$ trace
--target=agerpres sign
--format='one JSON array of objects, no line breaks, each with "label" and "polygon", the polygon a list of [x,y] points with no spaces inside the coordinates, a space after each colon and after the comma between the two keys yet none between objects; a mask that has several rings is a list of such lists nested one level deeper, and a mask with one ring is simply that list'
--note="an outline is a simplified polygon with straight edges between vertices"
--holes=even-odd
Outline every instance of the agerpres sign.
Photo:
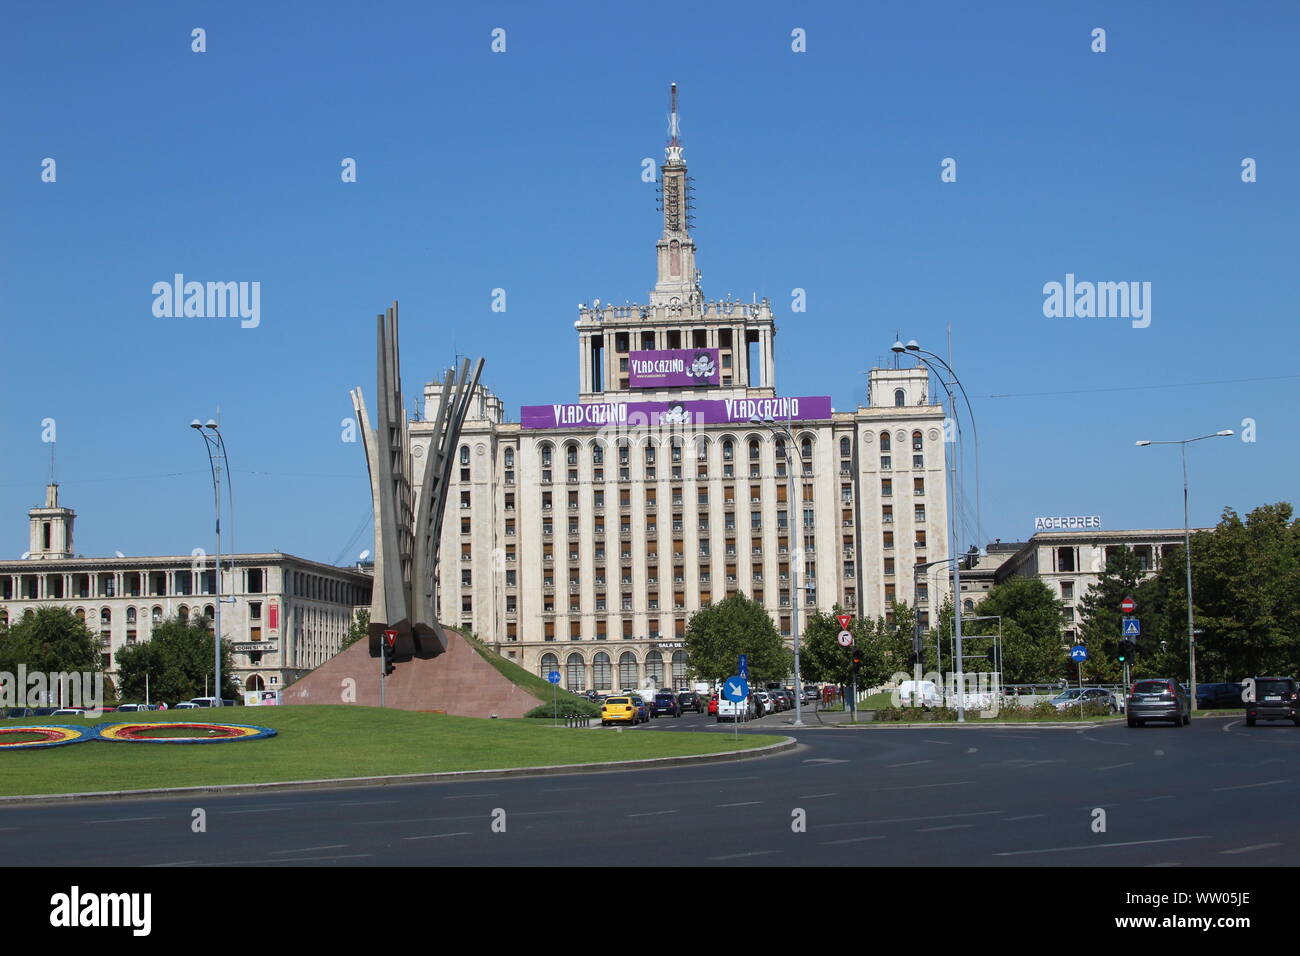
[{"label": "agerpres sign", "polygon": [[1072,516],[1036,517],[1034,525],[1035,531],[1069,530],[1082,530],[1097,529],[1101,527],[1100,516]]},{"label": "agerpres sign", "polygon": [[564,404],[522,406],[520,420],[523,429],[548,429],[568,427],[627,427],[678,424],[712,424],[747,423],[754,417],[790,421],[830,419],[832,412],[830,396],[787,397],[786,398],[698,400],[667,402],[568,403]]}]

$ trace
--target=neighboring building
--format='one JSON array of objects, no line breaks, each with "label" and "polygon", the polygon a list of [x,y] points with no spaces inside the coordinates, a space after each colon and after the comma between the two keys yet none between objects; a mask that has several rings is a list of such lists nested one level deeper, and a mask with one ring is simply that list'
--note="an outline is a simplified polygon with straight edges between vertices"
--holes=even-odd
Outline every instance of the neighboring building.
[{"label": "neighboring building", "polygon": [[[73,545],[74,511],[58,505],[58,485],[47,486],[46,505],[29,511],[31,551],[21,560],[0,561],[0,623],[11,623],[40,606],[66,606],[100,636],[103,667],[110,678],[116,674],[116,655],[121,649],[149,639],[153,626],[179,613],[183,620],[198,616],[215,617],[216,579],[210,556],[184,556],[86,558],[74,555]],[[359,606],[370,604],[371,576],[359,570],[329,566],[282,553],[222,555],[222,636],[233,645],[234,670],[244,690],[279,689],[336,654]]]},{"label": "neighboring building", "polygon": [[[657,280],[646,304],[579,306],[577,403],[524,406],[518,423],[507,422],[503,402],[481,385],[460,437],[441,545],[438,603],[440,621],[474,633],[503,655],[537,674],[557,669],[570,690],[680,685],[686,677],[685,628],[692,613],[739,590],[764,604],[782,635],[791,636],[795,569],[807,588],[799,617],[839,604],[859,615],[890,615],[893,601],[913,603],[913,565],[947,557],[944,409],[930,398],[924,369],[872,369],[866,408],[835,412],[826,396],[779,397],[776,388],[776,322],[769,300],[749,303],[704,298],[689,228],[689,183],[681,145],[673,135],[662,170],[663,233],[656,244]],[[828,343],[827,358],[852,369],[869,346],[863,342]],[[422,463],[432,426],[412,423],[413,455]],[[425,421],[438,415],[439,384],[425,387]],[[756,414],[788,427],[794,443],[749,420]],[[918,596],[922,616],[947,593]],[[787,453],[797,478],[790,491]]]},{"label": "neighboring building", "polygon": [[[1110,556],[1121,547],[1126,546],[1134,552],[1148,575],[1156,574],[1169,554],[1181,548],[1184,542],[1184,529],[1168,530],[1134,530],[1055,532],[1038,532],[996,570],[996,584],[1013,577],[1035,577],[1044,582],[1065,605],[1066,627],[1064,636],[1067,642],[1073,643],[1077,635],[1076,627],[1081,618],[1082,599],[1092,585],[1098,581]],[[1190,529],[1193,535],[1212,528]]]},{"label": "neighboring building", "polygon": [[[999,569],[1024,546],[1025,542],[1003,542],[999,539],[988,544],[983,554],[971,553],[962,562],[960,577],[963,614],[972,614],[979,603],[996,584]],[[950,574],[946,567],[943,573]]]}]

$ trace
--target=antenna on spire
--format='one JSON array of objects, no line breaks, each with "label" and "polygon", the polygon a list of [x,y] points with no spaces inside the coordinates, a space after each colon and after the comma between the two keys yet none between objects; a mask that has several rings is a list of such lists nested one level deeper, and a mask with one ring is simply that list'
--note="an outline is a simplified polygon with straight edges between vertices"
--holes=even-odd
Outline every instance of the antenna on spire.
[{"label": "antenna on spire", "polygon": [[55,484],[55,442],[52,441],[48,443],[50,448],[50,484]]},{"label": "antenna on spire", "polygon": [[680,147],[679,134],[679,126],[677,96],[677,85],[675,82],[671,84],[670,92],[669,145],[675,147]]}]

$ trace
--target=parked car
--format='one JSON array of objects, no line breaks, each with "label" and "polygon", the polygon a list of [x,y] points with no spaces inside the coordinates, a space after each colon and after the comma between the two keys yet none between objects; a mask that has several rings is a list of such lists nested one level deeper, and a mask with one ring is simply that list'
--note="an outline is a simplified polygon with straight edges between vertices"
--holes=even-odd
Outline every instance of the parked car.
[{"label": "parked car", "polygon": [[704,713],[707,705],[703,697],[699,693],[691,691],[679,693],[677,699],[680,708],[682,712],[689,710],[695,713],[700,714]]},{"label": "parked car", "polygon": [[61,708],[54,711],[50,716],[62,716],[83,717],[87,716],[85,710],[81,708]]},{"label": "parked car", "polygon": [[1209,683],[1197,685],[1196,704],[1197,709],[1234,709],[1244,705],[1243,685],[1239,683]]},{"label": "parked car", "polygon": [[1080,704],[1099,703],[1106,704],[1111,713],[1117,713],[1120,706],[1118,700],[1107,690],[1100,688],[1081,688],[1069,688],[1053,698],[1051,702],[1058,711],[1066,711],[1072,707],[1079,708]]},{"label": "parked car", "polygon": [[681,717],[682,711],[676,697],[672,692],[660,692],[655,695],[652,707],[655,715],[667,714],[677,718]]},{"label": "parked car", "polygon": [[760,717],[776,712],[778,706],[776,700],[768,693],[764,691],[758,691],[754,693],[755,703],[755,714]]},{"label": "parked car", "polygon": [[191,701],[184,701],[176,704],[173,709],[197,709],[201,706]]},{"label": "parked car", "polygon": [[24,707],[18,707],[7,710],[6,718],[17,719],[35,716],[35,712],[32,708]]},{"label": "parked car", "polygon": [[1144,679],[1134,683],[1127,698],[1127,723],[1129,727],[1137,727],[1149,720],[1171,721],[1180,728],[1190,723],[1190,702],[1184,686],[1171,679]]},{"label": "parked car", "polygon": [[641,722],[647,722],[651,719],[656,716],[651,706],[639,695],[630,695],[631,699],[638,709],[638,716]]},{"label": "parked car", "polygon": [[39,717],[49,716],[55,713],[58,708],[52,707],[42,707],[34,709],[32,716]]},{"label": "parked car", "polygon": [[898,685],[897,696],[901,706],[915,706],[938,707],[942,702],[941,694],[933,681],[904,680]]},{"label": "parked car", "polygon": [[608,697],[601,706],[600,714],[602,727],[615,723],[625,723],[634,726],[642,721],[640,706],[631,696]]},{"label": "parked car", "polygon": [[754,694],[750,694],[745,700],[737,702],[730,701],[720,697],[717,703],[717,721],[721,722],[725,720],[734,721],[744,721],[752,719],[756,716],[755,701]]},{"label": "parked car", "polygon": [[1300,726],[1300,706],[1296,679],[1289,677],[1257,677],[1246,681],[1246,726],[1255,726],[1258,720],[1292,720],[1296,726]]}]

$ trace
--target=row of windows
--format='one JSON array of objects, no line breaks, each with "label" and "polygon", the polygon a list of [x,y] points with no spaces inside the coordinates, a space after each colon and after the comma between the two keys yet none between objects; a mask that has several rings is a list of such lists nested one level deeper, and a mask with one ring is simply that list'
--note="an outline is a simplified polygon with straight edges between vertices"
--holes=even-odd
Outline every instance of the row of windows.
[{"label": "row of windows", "polygon": [[[683,684],[688,678],[687,657],[685,651],[675,651],[667,663],[659,651],[652,650],[647,652],[643,661],[639,661],[636,654],[629,651],[621,654],[618,663],[618,688],[634,689],[640,686],[642,674],[647,682],[657,687],[664,686],[669,674],[674,686]],[[567,656],[562,674],[566,688],[572,691],[586,690],[588,686],[597,691],[614,690],[613,678],[615,674],[610,654],[597,651],[589,664],[582,654],[574,652]],[[558,655],[547,653],[540,659],[538,673],[544,677],[561,668]]]}]

